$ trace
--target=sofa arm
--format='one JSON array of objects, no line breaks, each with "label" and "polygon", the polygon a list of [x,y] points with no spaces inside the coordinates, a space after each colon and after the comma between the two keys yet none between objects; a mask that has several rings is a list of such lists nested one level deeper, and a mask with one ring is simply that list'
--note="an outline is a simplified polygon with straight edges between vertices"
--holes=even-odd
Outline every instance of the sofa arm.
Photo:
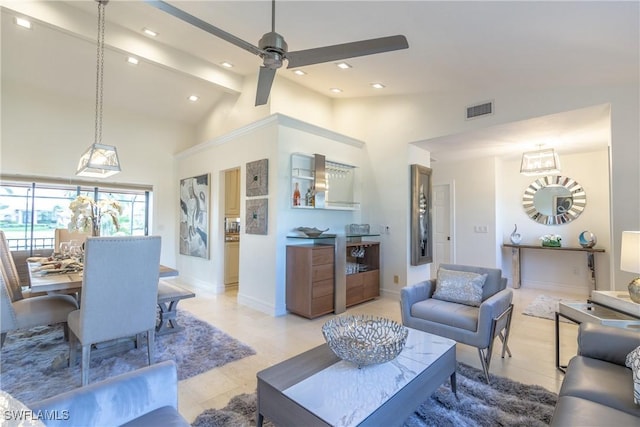
[{"label": "sofa arm", "polygon": [[121,425],[157,409],[165,407],[174,407],[177,411],[177,375],[176,366],[173,361],[165,361],[63,393],[59,395],[28,405],[33,411],[48,411],[57,415],[55,420],[43,420],[47,426],[58,426],[62,427],[83,426]]},{"label": "sofa arm", "polygon": [[578,341],[578,355],[601,360],[625,366],[625,361],[627,354],[640,345],[640,332],[635,330],[601,325],[593,322],[584,322],[579,326]]},{"label": "sofa arm", "polygon": [[424,281],[414,285],[405,287],[401,289],[401,299],[400,301],[401,307],[402,320],[405,325],[411,314],[411,308],[413,304],[427,299],[431,297],[435,289],[435,279]]}]

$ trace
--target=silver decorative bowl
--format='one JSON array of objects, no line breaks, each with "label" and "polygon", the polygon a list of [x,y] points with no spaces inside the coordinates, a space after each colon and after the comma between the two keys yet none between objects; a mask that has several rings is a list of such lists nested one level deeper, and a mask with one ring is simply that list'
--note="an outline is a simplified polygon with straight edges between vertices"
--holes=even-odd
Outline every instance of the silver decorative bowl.
[{"label": "silver decorative bowl", "polygon": [[322,330],[325,340],[334,353],[340,358],[351,362],[360,367],[373,364],[385,363],[397,357],[404,347],[408,334],[408,329],[394,321],[385,318],[363,315],[340,316],[330,320],[323,325]]},{"label": "silver decorative bowl", "polygon": [[303,233],[308,237],[318,237],[325,232],[329,230],[329,228],[322,230],[316,228],[304,227],[298,227],[297,230],[302,232]]}]

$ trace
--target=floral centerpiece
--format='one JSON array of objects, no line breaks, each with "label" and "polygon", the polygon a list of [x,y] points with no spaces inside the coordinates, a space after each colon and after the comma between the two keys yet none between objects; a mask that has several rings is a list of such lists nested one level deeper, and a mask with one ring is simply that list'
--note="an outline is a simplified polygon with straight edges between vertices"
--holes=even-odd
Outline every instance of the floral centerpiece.
[{"label": "floral centerpiece", "polygon": [[562,238],[560,235],[554,234],[547,234],[542,236],[541,235],[540,239],[542,242],[542,246],[545,247],[561,247],[561,242]]},{"label": "floral centerpiece", "polygon": [[119,229],[119,217],[122,213],[122,208],[117,201],[106,199],[95,202],[92,198],[85,196],[78,196],[75,200],[70,203],[69,207],[72,213],[71,220],[68,227],[70,231],[79,231],[86,232],[91,230],[93,236],[99,236],[102,217],[106,216],[110,217],[116,229]]}]

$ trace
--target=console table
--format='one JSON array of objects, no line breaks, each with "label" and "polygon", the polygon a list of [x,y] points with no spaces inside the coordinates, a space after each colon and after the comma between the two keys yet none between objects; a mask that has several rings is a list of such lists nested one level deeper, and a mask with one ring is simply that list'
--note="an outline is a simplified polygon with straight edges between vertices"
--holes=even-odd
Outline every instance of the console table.
[{"label": "console table", "polygon": [[526,245],[506,244],[506,243],[502,246],[511,248],[512,256],[512,266],[513,288],[516,289],[520,288],[521,284],[521,250],[524,249],[550,250],[562,252],[567,251],[587,252],[587,266],[591,273],[591,280],[595,291],[596,287],[596,274],[595,253],[602,253],[606,250],[595,248],[571,247],[546,247],[539,245]]}]

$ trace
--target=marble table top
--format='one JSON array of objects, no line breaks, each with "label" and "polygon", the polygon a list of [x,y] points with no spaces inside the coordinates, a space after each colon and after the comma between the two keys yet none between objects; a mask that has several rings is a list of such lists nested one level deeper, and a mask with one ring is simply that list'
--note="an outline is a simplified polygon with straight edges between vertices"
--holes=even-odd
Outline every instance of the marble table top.
[{"label": "marble table top", "polygon": [[284,390],[283,394],[319,417],[332,426],[354,426],[358,424],[442,356],[455,345],[455,341],[409,328],[409,333],[405,347],[397,358],[387,363],[367,366],[360,368],[350,362],[341,360]]}]

